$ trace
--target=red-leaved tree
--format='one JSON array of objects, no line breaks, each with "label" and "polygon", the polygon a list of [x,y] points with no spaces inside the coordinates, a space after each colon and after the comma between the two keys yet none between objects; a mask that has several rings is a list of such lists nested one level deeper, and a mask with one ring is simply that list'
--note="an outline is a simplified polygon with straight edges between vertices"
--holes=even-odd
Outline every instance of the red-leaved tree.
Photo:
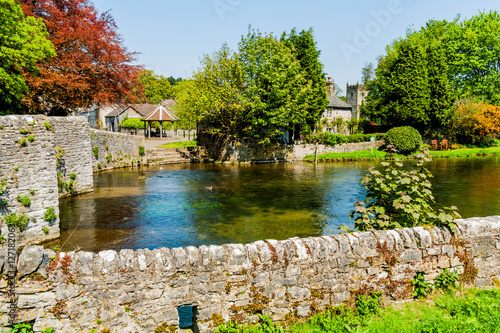
[{"label": "red-leaved tree", "polygon": [[54,45],[57,56],[38,64],[39,74],[35,75],[26,72],[25,77],[31,92],[25,97],[24,102],[29,111],[33,113],[45,111],[60,115],[65,114],[77,107],[84,107],[94,103],[100,104],[128,100],[132,101],[136,98],[132,92],[132,87],[136,85],[137,77],[140,67],[132,64],[135,59],[135,53],[128,52],[122,44],[122,40],[116,31],[116,25],[111,15],[107,12],[100,14],[88,0],[20,0],[25,14],[30,16],[41,17],[45,24],[49,33],[49,38]]}]

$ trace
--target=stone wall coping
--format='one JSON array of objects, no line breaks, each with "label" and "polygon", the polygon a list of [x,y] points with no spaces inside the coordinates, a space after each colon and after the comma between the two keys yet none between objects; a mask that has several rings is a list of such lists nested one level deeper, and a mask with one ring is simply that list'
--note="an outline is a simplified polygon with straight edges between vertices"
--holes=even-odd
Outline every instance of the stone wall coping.
[{"label": "stone wall coping", "polygon": [[[359,233],[339,234],[327,236],[303,238],[292,238],[278,241],[272,239],[243,244],[204,245],[197,247],[192,246],[172,248],[141,249],[103,250],[96,253],[83,251],[64,253],[60,253],[61,257],[68,255],[74,258],[72,269],[79,272],[78,277],[107,275],[121,271],[131,271],[144,272],[150,270],[174,274],[178,272],[203,271],[212,271],[218,267],[225,267],[232,271],[244,269],[249,269],[256,264],[270,265],[284,262],[301,264],[310,261],[317,262],[336,257],[340,258],[369,257],[377,256],[377,245],[386,243],[389,251],[400,251],[406,249],[422,250],[449,244],[452,235],[447,229],[439,227],[416,227],[385,231],[376,230]],[[500,216],[491,216],[455,220],[457,227],[457,236],[466,237],[470,235],[478,236],[492,233],[500,234]]]}]

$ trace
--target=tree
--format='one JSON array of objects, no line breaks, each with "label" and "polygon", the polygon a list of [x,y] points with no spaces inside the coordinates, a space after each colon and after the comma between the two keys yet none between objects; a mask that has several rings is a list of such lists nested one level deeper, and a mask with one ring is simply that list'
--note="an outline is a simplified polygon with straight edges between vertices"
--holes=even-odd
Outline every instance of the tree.
[{"label": "tree", "polygon": [[[299,63],[301,68],[301,75],[310,85],[310,92],[306,94],[304,104],[306,104],[306,122],[309,127],[313,127],[319,120],[328,103],[327,94],[325,88],[325,76],[323,72],[323,65],[319,60],[320,52],[317,48],[314,40],[312,27],[308,30],[303,30],[299,33],[294,29],[287,35],[283,33],[282,40],[292,51]],[[335,84],[335,93],[338,97],[342,92],[342,89]]]},{"label": "tree", "polygon": [[21,6],[13,0],[0,0],[0,114],[13,113],[18,113],[22,111],[21,102],[22,99],[28,91],[28,87],[23,76],[23,72],[33,74],[37,72],[36,63],[41,60],[49,58],[55,55],[52,43],[46,39],[48,34],[42,20],[31,17],[26,17],[23,13]]},{"label": "tree", "polygon": [[490,102],[497,105],[500,104],[500,65],[500,14],[494,10],[487,13],[483,12],[459,23],[450,24],[444,38],[449,66],[449,76],[454,86],[454,88],[458,90],[460,98],[476,97],[486,102]]},{"label": "tree", "polygon": [[450,123],[450,134],[452,138],[462,143],[478,144],[487,146],[492,144],[494,139],[500,135],[500,107],[480,102],[476,102],[468,100],[464,100],[458,102],[454,110],[452,121]]},{"label": "tree", "polygon": [[361,80],[363,85],[367,85],[368,83],[369,82],[373,80],[374,76],[374,64],[372,63],[365,63],[365,65],[362,69],[362,80]]},{"label": "tree", "polygon": [[173,90],[171,85],[168,79],[160,75],[156,75],[153,71],[149,70],[141,71],[138,78],[142,86],[145,99],[143,102],[154,104],[158,104],[167,99],[171,98],[173,94]]},{"label": "tree", "polygon": [[25,14],[43,19],[49,33],[49,38],[54,45],[57,56],[38,64],[39,75],[34,76],[27,72],[25,77],[30,89],[30,94],[25,98],[24,102],[31,112],[37,112],[49,110],[54,114],[65,114],[77,107],[84,107],[94,103],[103,103],[121,101],[128,97],[133,102],[135,98],[132,88],[140,68],[131,64],[134,60],[134,54],[126,51],[122,44],[122,40],[116,31],[116,25],[111,15],[107,12],[100,15],[88,0],[21,0]]},{"label": "tree", "polygon": [[[178,125],[181,128],[190,130],[195,128],[201,118],[201,114],[200,112],[202,109],[198,99],[200,96],[197,83],[195,80],[184,80],[177,83],[173,88],[177,103],[173,106],[175,114],[180,118]],[[190,139],[190,131],[189,132],[189,141]]]},{"label": "tree", "polygon": [[307,104],[308,98],[307,93],[311,92],[311,82],[303,78],[301,65],[290,48],[284,43],[271,34],[264,34],[254,30],[249,30],[248,34],[242,38],[239,44],[239,58],[243,74],[244,85],[242,89],[245,101],[245,110],[243,114],[241,134],[243,138],[256,140],[259,144],[267,144],[278,140],[286,131],[295,129],[296,125],[301,126],[307,123],[309,118]]},{"label": "tree", "polygon": [[393,47],[388,47],[387,56],[380,59],[376,74],[376,78],[367,85],[370,91],[366,105],[363,109],[364,113],[370,116],[381,116],[388,123],[395,126],[411,126],[422,129],[431,121],[428,113],[430,104],[430,89],[428,77],[427,59],[425,46],[420,43],[418,39],[404,39],[394,42]]},{"label": "tree", "polygon": [[178,83],[182,81],[183,79],[180,77],[177,78],[177,79],[172,76],[169,76],[167,79],[171,85],[172,86],[173,86]]}]

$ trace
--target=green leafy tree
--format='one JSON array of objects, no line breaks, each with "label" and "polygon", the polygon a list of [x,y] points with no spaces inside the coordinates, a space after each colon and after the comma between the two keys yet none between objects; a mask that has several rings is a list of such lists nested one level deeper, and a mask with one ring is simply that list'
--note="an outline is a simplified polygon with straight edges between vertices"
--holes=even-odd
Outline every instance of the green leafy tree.
[{"label": "green leafy tree", "polygon": [[365,65],[362,69],[361,74],[362,72],[362,84],[365,85],[369,83],[374,77],[374,72],[375,68],[373,63],[365,63]]},{"label": "green leafy tree", "polygon": [[144,95],[146,99],[144,102],[147,102],[153,104],[158,104],[162,101],[171,98],[173,94],[173,90],[171,85],[168,79],[160,75],[156,75],[153,71],[149,70],[145,70],[139,74],[139,82],[143,85]]},{"label": "green leafy tree", "polygon": [[26,17],[23,13],[21,6],[15,0],[0,0],[0,114],[5,113],[14,113],[19,111],[21,107],[21,101],[28,91],[28,87],[22,73],[35,74],[37,73],[36,65],[38,61],[55,56],[55,52],[52,43],[46,38],[48,34],[42,20],[31,17]]},{"label": "green leafy tree", "polygon": [[243,138],[256,140],[259,144],[266,144],[277,141],[288,130],[307,123],[308,118],[307,99],[307,93],[311,91],[311,83],[302,74],[301,65],[290,48],[284,42],[279,40],[273,34],[263,34],[255,30],[249,30],[248,34],[242,38],[239,44],[239,58],[243,74],[244,85],[242,90],[245,101],[241,133]]},{"label": "green leafy tree", "polygon": [[500,66],[499,62],[500,56],[500,14],[496,11],[491,11],[487,13],[482,12],[462,22],[449,25],[443,41],[446,46],[447,55],[449,66],[449,76],[454,86],[454,88],[458,90],[460,98],[467,98],[474,97],[479,98],[485,102],[489,102],[495,105],[500,105]]},{"label": "green leafy tree", "polygon": [[[326,107],[328,103],[327,94],[325,88],[325,76],[323,72],[323,65],[319,60],[320,52],[317,48],[314,38],[312,27],[308,30],[303,30],[298,34],[294,28],[288,35],[283,34],[282,39],[291,50],[295,57],[299,62],[301,70],[301,74],[310,85],[310,91],[305,94],[305,100],[301,102],[306,105],[306,121],[310,128],[317,123]],[[339,95],[343,92],[335,83],[335,94]]]},{"label": "green leafy tree", "polygon": [[243,107],[244,102],[241,91],[244,85],[241,64],[237,54],[231,50],[225,43],[220,50],[210,55],[203,56],[201,69],[193,75],[194,82],[193,85],[187,83],[180,87],[186,87],[186,99],[179,95],[180,105],[181,108],[187,108],[184,112],[191,112],[193,119],[202,119],[208,126],[207,131],[211,134],[223,134],[236,137],[241,129],[241,123],[244,116]]},{"label": "green leafy tree", "polygon": [[[199,104],[200,91],[198,89],[197,82],[194,80],[184,80],[173,86],[174,93],[177,103],[173,107],[175,113],[181,120],[176,124],[180,128],[189,130],[194,129],[201,118],[201,107]],[[190,131],[188,135],[190,140]]]}]

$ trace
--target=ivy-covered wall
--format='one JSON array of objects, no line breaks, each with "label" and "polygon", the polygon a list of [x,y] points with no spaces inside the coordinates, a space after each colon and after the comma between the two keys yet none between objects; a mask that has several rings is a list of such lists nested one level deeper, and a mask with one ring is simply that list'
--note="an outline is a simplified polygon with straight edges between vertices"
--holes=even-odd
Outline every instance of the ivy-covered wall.
[{"label": "ivy-covered wall", "polygon": [[[459,274],[463,283],[481,287],[500,286],[500,216],[473,219],[458,220],[457,235],[453,236],[448,230],[437,228],[418,228],[346,234],[298,239],[257,241],[249,244],[234,244],[167,249],[169,248],[92,252],[61,253],[49,264],[43,258],[55,255],[52,251],[34,247],[24,248],[18,263],[19,276],[17,305],[20,310],[18,317],[25,321],[35,321],[36,332],[52,326],[58,332],[114,332],[118,333],[149,332],[174,332],[179,324],[178,307],[189,306],[194,307],[196,325],[200,332],[213,332],[218,324],[230,319],[255,322],[259,313],[268,314],[274,321],[285,322],[308,317],[321,309],[353,299],[356,292],[363,288],[383,292],[386,301],[411,299],[413,295],[412,279],[420,272],[427,281],[431,281],[446,268]],[[0,312],[6,312],[6,301],[0,297]],[[6,323],[7,315],[0,315],[0,326]],[[31,274],[36,271],[48,274],[48,278]],[[38,258],[28,261],[22,258],[34,257],[32,253],[39,253]]]}]

